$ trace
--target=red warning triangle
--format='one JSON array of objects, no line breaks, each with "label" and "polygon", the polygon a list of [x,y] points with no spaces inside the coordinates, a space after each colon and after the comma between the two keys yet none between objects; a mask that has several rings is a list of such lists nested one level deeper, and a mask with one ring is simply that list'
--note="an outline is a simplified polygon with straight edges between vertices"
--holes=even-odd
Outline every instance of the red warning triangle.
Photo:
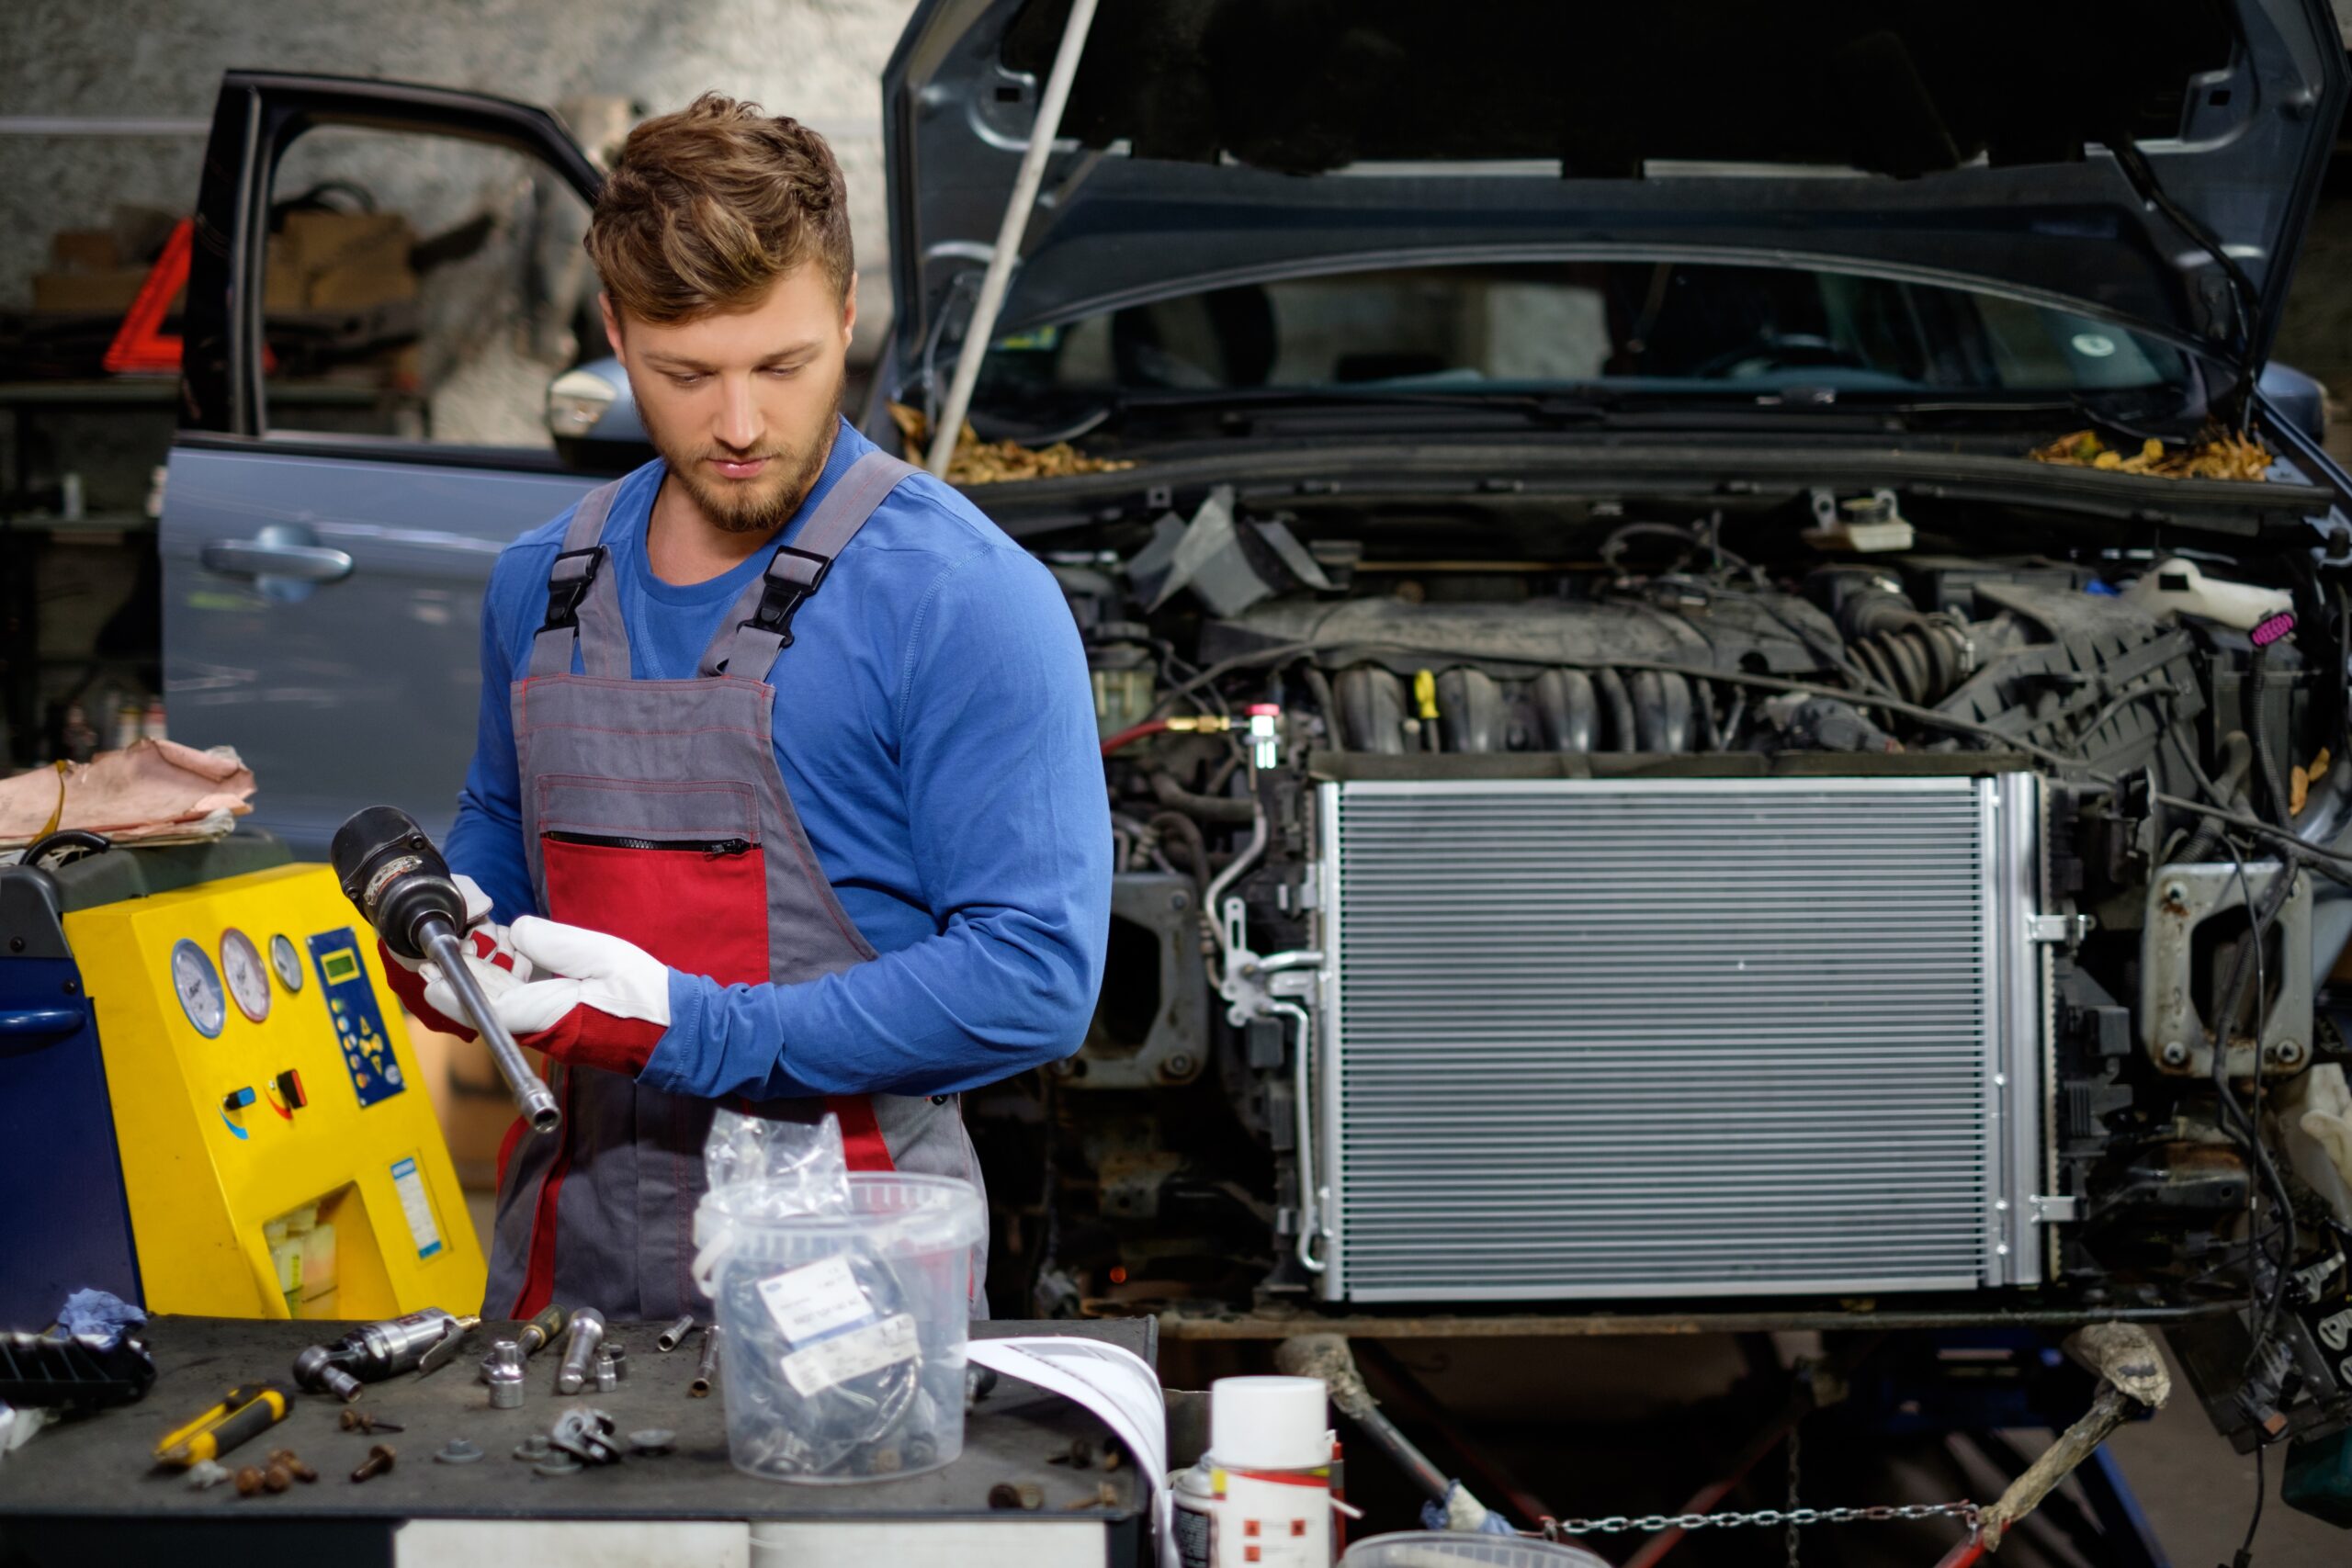
[{"label": "red warning triangle", "polygon": [[112,374],[176,373],[182,365],[182,338],[160,331],[173,301],[187,282],[192,251],[192,219],[183,219],[175,224],[163,251],[129,309],[103,361],[105,369]]},{"label": "red warning triangle", "polygon": [[[192,250],[193,219],[182,219],[175,224],[163,250],[139,290],[104,358],[104,369],[112,374],[177,374],[182,365],[183,339],[161,331],[174,301],[188,282]],[[265,344],[262,358],[265,369],[275,369],[275,357]]]}]

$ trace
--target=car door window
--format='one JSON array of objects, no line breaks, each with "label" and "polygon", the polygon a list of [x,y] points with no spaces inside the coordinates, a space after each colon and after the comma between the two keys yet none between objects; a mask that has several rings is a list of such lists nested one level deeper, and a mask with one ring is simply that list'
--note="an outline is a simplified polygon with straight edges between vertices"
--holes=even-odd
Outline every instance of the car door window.
[{"label": "car door window", "polygon": [[329,124],[310,130],[285,147],[271,177],[262,282],[261,431],[271,437],[354,437],[447,446],[546,450],[551,446],[543,413],[548,383],[569,367],[606,353],[594,302],[598,287],[581,243],[589,211],[575,189],[535,158],[505,147],[455,137]]}]

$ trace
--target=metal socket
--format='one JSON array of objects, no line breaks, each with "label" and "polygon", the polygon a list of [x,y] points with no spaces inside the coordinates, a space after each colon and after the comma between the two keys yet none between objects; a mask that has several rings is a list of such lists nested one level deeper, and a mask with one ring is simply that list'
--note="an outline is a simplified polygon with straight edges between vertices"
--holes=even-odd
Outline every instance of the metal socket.
[{"label": "metal socket", "polygon": [[692,1314],[682,1315],[656,1337],[657,1349],[663,1353],[673,1352],[691,1333],[695,1323]]},{"label": "metal socket", "polygon": [[488,1388],[490,1407],[499,1409],[519,1408],[524,1401],[526,1355],[519,1341],[502,1339],[494,1341],[481,1366],[481,1377]]},{"label": "metal socket", "polygon": [[569,1324],[565,1356],[556,1382],[557,1393],[569,1395],[579,1392],[593,1373],[597,1350],[605,1335],[605,1325],[601,1314],[594,1308],[582,1308],[573,1313]]}]

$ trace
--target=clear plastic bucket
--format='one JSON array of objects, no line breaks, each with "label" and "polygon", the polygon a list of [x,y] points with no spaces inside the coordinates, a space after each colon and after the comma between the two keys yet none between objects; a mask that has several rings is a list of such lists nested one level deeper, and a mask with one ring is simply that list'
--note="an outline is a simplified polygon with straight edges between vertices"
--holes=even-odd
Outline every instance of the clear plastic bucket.
[{"label": "clear plastic bucket", "polygon": [[820,1483],[877,1480],[940,1468],[961,1453],[971,1252],[987,1221],[974,1186],[952,1178],[851,1172],[848,1215],[778,1214],[771,1183],[752,1181],[713,1189],[695,1215],[695,1281],[711,1296],[721,1334],[720,1388],[732,1462],[745,1472],[775,1480]]},{"label": "clear plastic bucket", "polygon": [[1606,1560],[1579,1548],[1526,1539],[1468,1533],[1416,1531],[1370,1537],[1352,1544],[1340,1558],[1340,1568],[1609,1568]]}]

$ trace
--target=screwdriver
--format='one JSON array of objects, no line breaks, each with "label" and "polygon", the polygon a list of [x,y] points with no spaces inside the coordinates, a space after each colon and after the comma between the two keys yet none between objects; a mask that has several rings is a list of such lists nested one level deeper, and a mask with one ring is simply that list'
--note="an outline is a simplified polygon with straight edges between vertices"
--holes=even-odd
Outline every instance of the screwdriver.
[{"label": "screwdriver", "polygon": [[284,1419],[293,1403],[288,1393],[274,1385],[264,1384],[232,1388],[220,1402],[162,1438],[154,1451],[159,1465],[185,1469],[205,1461],[215,1460]]},{"label": "screwdriver", "polygon": [[535,1354],[560,1335],[568,1320],[568,1313],[561,1306],[549,1305],[523,1325],[514,1337],[526,1357]]}]

